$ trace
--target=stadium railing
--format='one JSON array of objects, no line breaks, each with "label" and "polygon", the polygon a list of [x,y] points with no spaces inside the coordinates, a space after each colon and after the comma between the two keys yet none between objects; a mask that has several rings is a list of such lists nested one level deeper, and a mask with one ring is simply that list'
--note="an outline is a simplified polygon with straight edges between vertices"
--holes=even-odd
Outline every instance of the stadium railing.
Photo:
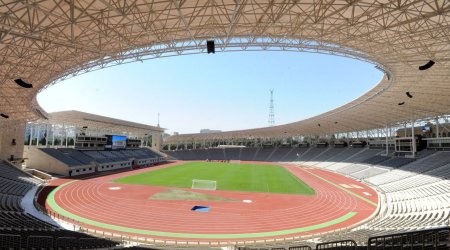
[{"label": "stadium railing", "polygon": [[450,249],[450,228],[436,228],[438,229],[433,229],[409,232],[371,237],[368,240],[368,250],[380,250],[397,249],[432,250],[445,250]]},{"label": "stadium railing", "polygon": [[[358,246],[356,242],[352,240],[344,240],[320,243],[316,245],[315,249],[318,250],[446,250],[450,249],[450,227],[445,228],[439,228],[423,230],[392,234],[370,237],[367,246]],[[311,250],[311,246],[270,246],[265,246],[257,247],[255,246],[237,247],[238,250]]]},{"label": "stadium railing", "polygon": [[340,241],[337,241],[321,243],[317,244],[316,247],[317,250],[329,249],[336,250],[356,250],[357,248],[357,243],[353,240],[344,240]]}]

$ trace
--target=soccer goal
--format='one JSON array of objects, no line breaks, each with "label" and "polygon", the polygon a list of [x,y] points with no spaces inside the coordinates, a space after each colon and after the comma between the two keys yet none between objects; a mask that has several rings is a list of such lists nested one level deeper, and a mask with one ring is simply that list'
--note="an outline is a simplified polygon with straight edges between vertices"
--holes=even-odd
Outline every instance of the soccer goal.
[{"label": "soccer goal", "polygon": [[217,186],[217,185],[216,181],[210,180],[203,180],[193,179],[192,182],[192,189],[210,190],[216,190]]}]

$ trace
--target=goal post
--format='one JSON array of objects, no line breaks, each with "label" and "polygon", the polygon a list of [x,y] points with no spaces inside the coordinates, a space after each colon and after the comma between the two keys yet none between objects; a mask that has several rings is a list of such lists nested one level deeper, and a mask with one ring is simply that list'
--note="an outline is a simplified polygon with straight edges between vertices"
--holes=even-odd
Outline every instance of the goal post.
[{"label": "goal post", "polygon": [[205,180],[193,179],[192,182],[192,189],[209,190],[216,190],[217,188],[217,182],[213,180]]}]

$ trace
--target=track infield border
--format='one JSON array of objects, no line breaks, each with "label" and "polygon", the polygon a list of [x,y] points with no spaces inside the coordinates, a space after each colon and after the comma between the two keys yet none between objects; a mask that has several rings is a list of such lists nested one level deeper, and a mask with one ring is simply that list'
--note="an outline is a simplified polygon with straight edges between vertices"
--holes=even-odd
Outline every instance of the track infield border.
[{"label": "track infield border", "polygon": [[[65,209],[58,204],[62,201],[54,196],[64,188],[78,182],[78,180],[74,180],[65,183],[59,186],[51,192],[47,198],[46,206],[55,213],[74,221],[99,229],[117,233],[168,238],[181,240],[194,239],[209,240],[218,239],[222,240],[264,238],[271,238],[283,236],[291,236],[297,234],[326,229],[331,227],[335,227],[340,224],[340,228],[344,228],[347,221],[355,217],[359,212],[351,211],[332,219],[315,224],[306,226],[283,229],[284,230],[265,230],[261,228],[260,232],[240,233],[199,233],[175,232],[156,230],[148,230],[117,225],[83,217],[83,214],[75,214]],[[317,174],[305,168],[303,172],[318,179],[363,202],[371,207],[377,208],[377,203],[345,188],[334,182]],[[292,172],[292,164],[287,169]],[[128,175],[133,174],[133,172],[128,172]],[[358,223],[353,222],[352,224]]]}]

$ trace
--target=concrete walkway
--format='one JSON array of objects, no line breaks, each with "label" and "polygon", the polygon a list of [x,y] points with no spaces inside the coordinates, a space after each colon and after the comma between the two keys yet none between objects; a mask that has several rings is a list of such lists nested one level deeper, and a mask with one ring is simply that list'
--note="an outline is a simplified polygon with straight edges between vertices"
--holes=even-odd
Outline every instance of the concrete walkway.
[{"label": "concrete walkway", "polygon": [[38,219],[49,223],[58,227],[59,227],[70,230],[74,230],[73,225],[66,223],[54,221],[52,218],[41,212],[34,206],[34,198],[38,189],[38,186],[33,186],[33,188],[27,192],[27,194],[22,198],[21,205],[25,212],[33,216]]}]

